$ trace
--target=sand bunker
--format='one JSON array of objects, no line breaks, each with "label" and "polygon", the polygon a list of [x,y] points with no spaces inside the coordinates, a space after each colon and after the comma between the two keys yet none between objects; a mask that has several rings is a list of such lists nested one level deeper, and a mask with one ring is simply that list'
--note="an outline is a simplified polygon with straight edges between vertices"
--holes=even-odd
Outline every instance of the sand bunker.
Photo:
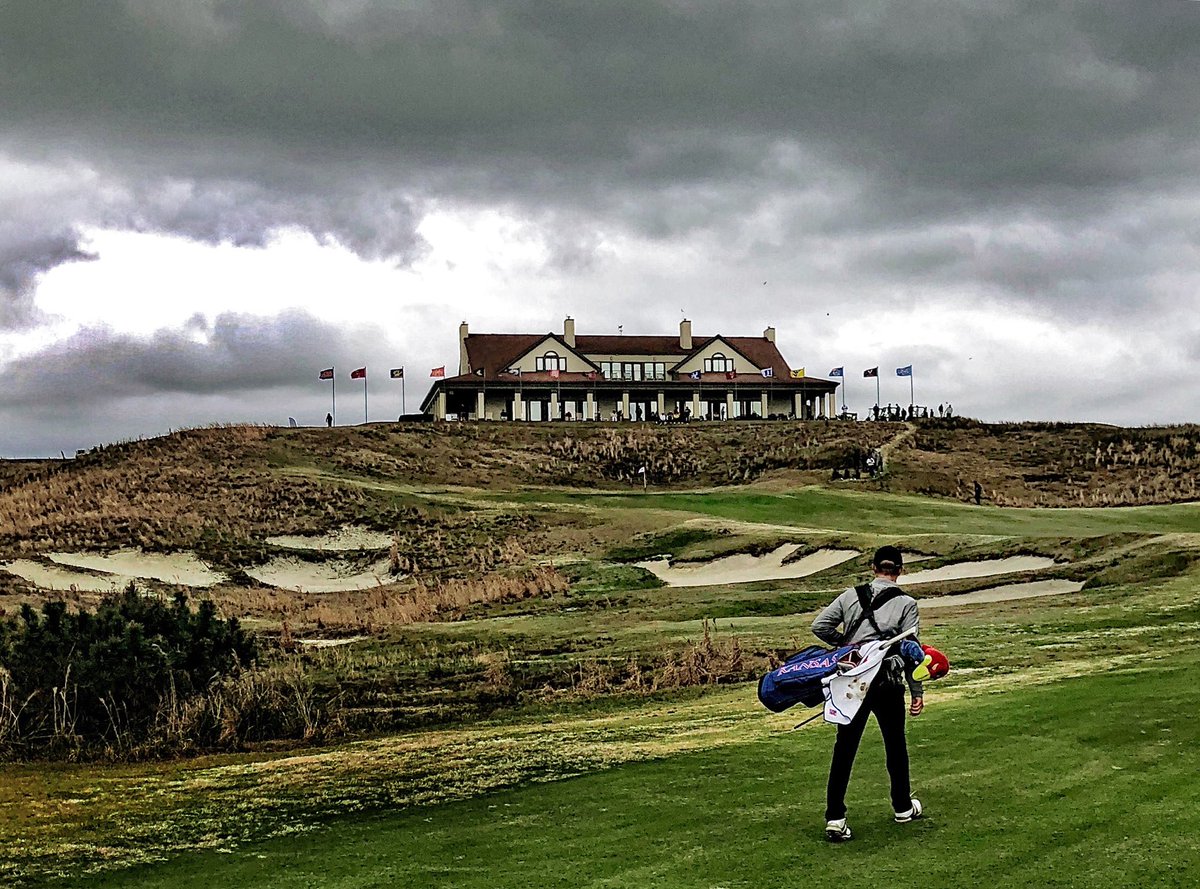
[{"label": "sand bunker", "polygon": [[386,549],[392,544],[392,535],[359,527],[349,526],[321,535],[289,535],[266,538],[266,543],[284,548],[323,552],[368,551]]},{"label": "sand bunker", "polygon": [[293,558],[278,558],[264,565],[246,569],[247,575],[264,584],[303,593],[319,593],[357,591],[397,582],[401,578],[388,575],[388,560],[379,561],[365,572],[344,561],[313,563]]},{"label": "sand bunker", "polygon": [[66,592],[73,590],[84,592],[110,593],[121,589],[129,582],[129,578],[119,578],[111,575],[101,576],[48,565],[32,560],[16,560],[12,562],[0,563],[0,569],[28,581],[41,589]]},{"label": "sand bunker", "polygon": [[226,576],[213,570],[193,555],[184,553],[170,554],[145,553],[139,550],[127,549],[108,554],[66,553],[49,553],[48,558],[57,564],[103,572],[123,579],[152,579],[174,584],[196,587],[208,587],[227,580]]},{"label": "sand bunker", "polygon": [[1083,586],[1082,582],[1059,579],[1054,579],[987,588],[958,595],[950,595],[920,600],[919,607],[922,612],[935,608],[943,608],[1023,599],[1079,592]]},{"label": "sand bunker", "polygon": [[671,564],[667,559],[662,559],[637,563],[639,567],[645,568],[670,586],[687,587],[742,583],[765,580],[792,579],[806,576],[828,569],[858,556],[859,552],[851,550],[821,550],[784,565],[785,560],[800,548],[798,544],[786,544],[765,555],[738,554],[703,563],[683,563]]},{"label": "sand bunker", "polygon": [[348,645],[365,640],[370,637],[363,635],[359,635],[345,638],[327,639],[299,639],[299,644],[307,648],[314,649],[321,649],[337,647]]},{"label": "sand bunker", "polygon": [[1038,570],[1051,567],[1056,564],[1053,559],[1035,556],[1015,556],[1007,558],[983,560],[951,564],[936,568],[907,573],[903,575],[900,582],[904,586],[940,581],[985,577],[1017,572]]}]

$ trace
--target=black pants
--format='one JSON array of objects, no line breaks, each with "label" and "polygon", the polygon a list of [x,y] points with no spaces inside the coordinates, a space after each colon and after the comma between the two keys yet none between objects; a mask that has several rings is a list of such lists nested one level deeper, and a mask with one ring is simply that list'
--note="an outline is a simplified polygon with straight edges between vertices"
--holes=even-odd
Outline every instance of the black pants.
[{"label": "black pants", "polygon": [[869,689],[862,706],[850,724],[838,726],[827,788],[826,820],[834,820],[846,817],[845,796],[859,744],[870,714],[874,713],[880,728],[885,748],[886,764],[890,779],[893,810],[897,812],[907,811],[911,806],[911,795],[908,757],[905,734],[905,722],[906,708],[903,688],[890,682],[882,674]]}]

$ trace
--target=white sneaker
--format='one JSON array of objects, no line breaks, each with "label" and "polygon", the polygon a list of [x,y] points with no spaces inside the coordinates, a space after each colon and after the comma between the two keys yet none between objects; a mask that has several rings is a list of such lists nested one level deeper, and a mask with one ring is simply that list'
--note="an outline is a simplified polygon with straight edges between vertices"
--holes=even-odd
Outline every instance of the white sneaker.
[{"label": "white sneaker", "polygon": [[923,814],[923,807],[919,800],[915,798],[911,798],[911,808],[903,812],[896,812],[894,816],[895,823],[906,823],[921,818]]},{"label": "white sneaker", "polygon": [[840,842],[849,840],[853,837],[851,831],[847,824],[847,820],[844,818],[828,821],[825,830],[827,840],[831,842]]}]

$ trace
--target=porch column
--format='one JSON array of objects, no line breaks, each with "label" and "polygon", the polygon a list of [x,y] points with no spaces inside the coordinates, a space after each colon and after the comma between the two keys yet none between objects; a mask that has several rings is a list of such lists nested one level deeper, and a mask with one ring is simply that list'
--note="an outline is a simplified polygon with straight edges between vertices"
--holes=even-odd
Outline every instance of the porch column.
[{"label": "porch column", "polygon": [[482,389],[477,392],[476,401],[476,420],[486,420],[486,409],[485,392]]},{"label": "porch column", "polygon": [[803,396],[803,392],[796,392],[793,399],[794,403],[793,413],[799,420],[807,419],[807,414],[806,409],[807,405],[807,401]]},{"label": "porch column", "polygon": [[727,390],[726,395],[726,418],[730,420],[734,419],[734,398],[732,390]]},{"label": "porch column", "polygon": [[836,416],[837,413],[835,403],[835,397],[834,393],[829,393],[824,401],[825,402],[822,406],[822,416]]},{"label": "porch column", "polygon": [[760,413],[762,418],[764,419],[768,416],[769,410],[769,394],[767,390],[763,390],[761,394],[761,408]]},{"label": "porch column", "polygon": [[510,420],[524,420],[524,408],[521,391],[517,390],[513,395],[513,404]]},{"label": "porch column", "polygon": [[444,389],[438,393],[434,403],[434,416],[435,420],[446,420],[446,394]]},{"label": "porch column", "polygon": [[665,394],[662,390],[657,393],[657,412],[659,417],[661,417],[666,413],[665,406]]},{"label": "porch column", "polygon": [[557,389],[551,391],[550,400],[550,408],[549,410],[550,416],[545,419],[549,420],[557,420],[559,417],[559,405]]},{"label": "porch column", "polygon": [[692,419],[697,419],[700,415],[700,394],[698,390],[694,390],[692,394],[692,398],[691,415]]},{"label": "porch column", "polygon": [[589,389],[586,394],[585,403],[585,415],[584,419],[589,420],[594,420],[596,415],[595,410],[594,393]]},{"label": "porch column", "polygon": [[630,420],[630,395],[627,390],[622,392],[622,417],[626,420]]}]

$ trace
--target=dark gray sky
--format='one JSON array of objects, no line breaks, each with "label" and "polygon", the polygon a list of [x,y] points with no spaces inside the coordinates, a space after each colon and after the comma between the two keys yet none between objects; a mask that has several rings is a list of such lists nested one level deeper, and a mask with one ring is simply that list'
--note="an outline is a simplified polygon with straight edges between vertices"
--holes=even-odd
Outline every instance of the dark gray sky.
[{"label": "dark gray sky", "polygon": [[369,366],[374,419],[397,414],[400,396],[383,371],[405,365],[410,408],[424,395],[430,366],[455,363],[457,322],[467,319],[475,331],[552,330],[570,313],[582,332],[668,332],[686,313],[698,332],[746,335],[775,324],[785,357],[815,376],[845,364],[850,407],[863,411],[875,396],[861,369],[881,365],[884,401],[907,401],[907,385],[890,370],[912,362],[918,399],[988,419],[1056,418],[1138,423],[1189,421],[1200,411],[1194,378],[1200,358],[1200,3],[1181,0],[1126,2],[772,2],[437,0],[4,0],[0,15],[0,456],[46,454],[185,425],[235,420],[319,422],[329,405],[319,368]]}]

